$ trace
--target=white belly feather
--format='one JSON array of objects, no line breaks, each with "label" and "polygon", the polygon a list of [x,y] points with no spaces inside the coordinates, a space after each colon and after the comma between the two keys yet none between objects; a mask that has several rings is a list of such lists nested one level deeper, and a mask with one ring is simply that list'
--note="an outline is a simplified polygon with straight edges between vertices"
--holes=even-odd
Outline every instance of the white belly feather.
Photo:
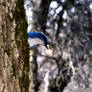
[{"label": "white belly feather", "polygon": [[28,37],[28,42],[30,46],[33,46],[34,44],[34,46],[38,44],[40,45],[44,45],[44,42],[41,40],[37,38],[31,38],[33,39],[29,38]]}]

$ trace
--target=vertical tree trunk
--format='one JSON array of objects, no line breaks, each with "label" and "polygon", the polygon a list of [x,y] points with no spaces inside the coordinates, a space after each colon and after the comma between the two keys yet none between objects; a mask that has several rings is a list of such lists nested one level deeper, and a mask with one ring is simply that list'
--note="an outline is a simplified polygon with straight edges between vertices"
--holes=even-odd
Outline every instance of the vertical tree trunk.
[{"label": "vertical tree trunk", "polygon": [[[5,0],[7,1],[0,0],[0,92],[36,92],[37,90],[37,83],[35,83],[36,81],[36,70],[37,68],[36,55],[33,55],[33,60],[29,62],[29,46],[27,42],[27,33],[26,31],[27,25],[25,17],[25,14],[23,4],[24,6],[23,0]],[[34,0],[33,5],[33,17],[32,15],[33,21],[30,21],[32,22],[27,24],[31,25],[32,25],[32,29],[29,30],[32,31],[37,31],[37,29],[41,28],[41,24],[43,23],[42,30],[45,30],[44,26],[46,22],[45,18],[40,17],[40,14],[43,15],[44,11],[45,10],[41,9],[44,6],[42,2],[43,2],[43,0],[39,0],[37,3],[38,0]],[[47,11],[49,6],[47,4]],[[34,20],[35,17],[38,20]],[[47,16],[47,12],[44,15],[46,14]],[[36,15],[38,14],[39,16]],[[48,2],[47,0],[46,2]],[[38,9],[39,7],[40,9]],[[35,60],[35,64],[34,62]],[[35,54],[35,51],[34,52]],[[33,83],[35,84],[32,84]]]},{"label": "vertical tree trunk", "polygon": [[21,0],[15,1],[17,0],[8,0],[6,1],[0,0],[0,92],[29,92],[29,49],[27,41],[27,35],[26,31],[27,25],[25,20],[24,15],[23,1]]},{"label": "vertical tree trunk", "polygon": [[15,10],[15,6],[16,4],[14,0],[5,1],[1,0],[0,1],[0,92],[20,92],[19,83],[19,81],[18,76],[14,76],[16,75],[15,72],[16,71],[15,67],[18,67],[15,65],[19,62],[18,61],[19,52],[16,46],[15,39],[15,28],[16,24],[13,18],[12,10],[13,11]]}]

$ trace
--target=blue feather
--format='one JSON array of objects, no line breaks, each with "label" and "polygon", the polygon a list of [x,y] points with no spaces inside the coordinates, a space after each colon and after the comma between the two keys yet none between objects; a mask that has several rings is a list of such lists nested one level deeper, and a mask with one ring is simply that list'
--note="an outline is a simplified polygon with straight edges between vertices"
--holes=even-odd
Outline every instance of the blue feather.
[{"label": "blue feather", "polygon": [[40,32],[29,32],[28,35],[28,40],[30,45],[30,49],[34,48],[35,46],[39,44],[40,45],[44,45],[47,49],[47,44],[51,43],[50,42],[48,38],[44,33]]},{"label": "blue feather", "polygon": [[47,44],[50,42],[48,38],[44,33],[40,32],[29,32],[28,35],[29,38],[38,38],[42,40]]},{"label": "blue feather", "polygon": [[31,48],[29,49],[32,49],[36,46],[33,45],[29,47]]}]

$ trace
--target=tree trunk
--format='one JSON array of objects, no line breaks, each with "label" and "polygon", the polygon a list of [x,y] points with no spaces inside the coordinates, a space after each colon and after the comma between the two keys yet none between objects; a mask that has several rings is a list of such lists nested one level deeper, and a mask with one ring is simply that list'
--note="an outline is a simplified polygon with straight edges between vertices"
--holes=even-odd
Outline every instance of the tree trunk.
[{"label": "tree trunk", "polygon": [[15,1],[17,0],[8,0],[6,1],[0,0],[0,92],[29,92],[29,60],[29,47],[27,41],[27,34],[26,30],[27,26],[26,19],[25,21],[24,14],[23,1],[21,0]]}]

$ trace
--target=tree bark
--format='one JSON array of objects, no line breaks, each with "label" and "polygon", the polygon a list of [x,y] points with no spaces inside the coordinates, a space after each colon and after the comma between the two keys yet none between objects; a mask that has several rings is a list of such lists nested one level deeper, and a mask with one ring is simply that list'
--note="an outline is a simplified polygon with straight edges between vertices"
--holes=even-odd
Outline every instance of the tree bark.
[{"label": "tree bark", "polygon": [[24,13],[23,2],[22,0],[15,1],[17,0],[8,0],[6,1],[0,0],[0,92],[29,92],[29,47],[27,41],[27,34],[26,30],[27,26],[26,21],[24,17]]},{"label": "tree bark", "polygon": [[14,0],[6,1],[8,2],[1,0],[0,3],[0,92],[20,92],[19,83],[19,81],[18,76],[14,76],[16,75],[15,73],[16,69],[15,68],[16,64],[18,64],[18,60],[19,52],[16,46],[15,39],[15,28],[16,24],[13,18],[13,13],[11,12],[15,10],[15,6],[16,4]]}]

